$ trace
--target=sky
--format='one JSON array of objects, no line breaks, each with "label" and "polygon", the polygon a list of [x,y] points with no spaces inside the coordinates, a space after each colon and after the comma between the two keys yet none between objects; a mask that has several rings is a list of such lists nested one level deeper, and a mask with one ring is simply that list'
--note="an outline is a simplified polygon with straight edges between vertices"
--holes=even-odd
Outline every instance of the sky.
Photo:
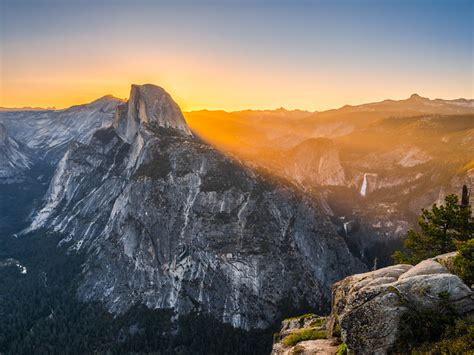
[{"label": "sky", "polygon": [[400,99],[415,93],[432,98],[474,98],[473,37],[474,1],[470,0],[228,0],[189,1],[132,0],[0,0],[0,107],[40,106],[61,108],[90,101],[107,94],[123,98],[128,97],[131,84],[153,83],[166,89],[184,110],[213,109],[233,110],[286,108],[291,109],[321,110],[391,98]]}]

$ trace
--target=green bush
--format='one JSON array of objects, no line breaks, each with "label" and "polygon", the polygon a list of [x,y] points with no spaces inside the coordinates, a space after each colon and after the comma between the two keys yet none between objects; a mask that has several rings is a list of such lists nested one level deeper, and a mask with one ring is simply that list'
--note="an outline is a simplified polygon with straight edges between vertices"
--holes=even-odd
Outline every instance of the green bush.
[{"label": "green bush", "polygon": [[439,293],[440,301],[436,309],[427,309],[421,310],[413,308],[402,316],[398,343],[393,350],[402,351],[408,351],[413,349],[413,347],[421,346],[424,342],[429,343],[434,343],[440,340],[450,327],[454,326],[458,318],[458,316],[454,309],[447,293]]},{"label": "green bush", "polygon": [[338,321],[337,321],[335,325],[334,326],[332,335],[335,337],[340,339],[341,337],[341,327]]},{"label": "green bush", "polygon": [[337,351],[337,355],[347,355],[348,353],[347,345],[345,343],[341,343],[343,344],[340,344]]},{"label": "green bush", "polygon": [[325,325],[326,321],[327,320],[323,317],[319,317],[321,318],[318,318],[310,323],[310,326],[313,327],[320,327],[324,325]]},{"label": "green bush", "polygon": [[425,343],[412,350],[415,352],[426,352],[448,354],[474,354],[474,324],[472,320],[457,320],[453,326],[448,327],[440,340],[432,343]]},{"label": "green bush", "polygon": [[454,260],[454,265],[456,272],[463,280],[468,286],[474,285],[474,239],[471,239],[463,243],[459,243],[458,248],[458,254]]},{"label": "green bush", "polygon": [[323,339],[327,339],[326,331],[322,330],[318,330],[311,328],[306,328],[292,333],[284,338],[282,342],[287,347],[293,346],[302,341],[310,340]]}]

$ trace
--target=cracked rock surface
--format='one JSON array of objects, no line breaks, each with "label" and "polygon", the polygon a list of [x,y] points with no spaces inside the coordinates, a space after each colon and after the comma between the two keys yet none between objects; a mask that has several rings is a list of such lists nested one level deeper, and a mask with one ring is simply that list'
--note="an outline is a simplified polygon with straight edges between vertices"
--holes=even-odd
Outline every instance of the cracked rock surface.
[{"label": "cracked rock surface", "polygon": [[434,310],[441,302],[440,294],[449,294],[450,302],[460,315],[468,314],[474,311],[474,296],[472,290],[457,276],[451,273],[444,265],[454,258],[454,252],[423,261],[414,266],[401,264],[366,273],[350,276],[336,283],[333,287],[332,313],[329,327],[334,331],[338,324],[341,329],[341,336],[349,349],[359,354],[385,354],[397,343],[403,315],[407,312],[415,310]]}]

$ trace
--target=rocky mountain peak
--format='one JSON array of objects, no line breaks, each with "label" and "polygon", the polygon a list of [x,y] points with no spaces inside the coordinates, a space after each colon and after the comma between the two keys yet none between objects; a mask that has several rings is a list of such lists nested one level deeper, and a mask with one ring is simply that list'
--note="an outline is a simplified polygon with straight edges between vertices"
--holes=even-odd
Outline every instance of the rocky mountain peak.
[{"label": "rocky mountain peak", "polygon": [[428,100],[430,100],[426,98],[419,95],[415,93],[413,94],[412,94],[408,100],[411,101],[415,102],[419,102]]},{"label": "rocky mountain peak", "polygon": [[90,103],[89,106],[93,106],[94,105],[96,106],[114,104],[118,104],[124,102],[124,100],[109,94],[101,97]]},{"label": "rocky mountain peak", "polygon": [[130,142],[135,136],[142,124],[152,124],[160,127],[177,129],[187,135],[192,135],[179,107],[165,90],[158,86],[150,84],[140,85],[132,84],[130,95],[127,105],[123,105],[117,109],[115,120],[115,126],[119,134],[125,139]]},{"label": "rocky mountain peak", "polygon": [[106,113],[113,114],[117,106],[118,105],[125,101],[112,95],[106,95],[95,100],[88,103],[77,105],[72,106],[62,111],[64,112],[71,113],[75,113],[83,111],[98,111]]}]

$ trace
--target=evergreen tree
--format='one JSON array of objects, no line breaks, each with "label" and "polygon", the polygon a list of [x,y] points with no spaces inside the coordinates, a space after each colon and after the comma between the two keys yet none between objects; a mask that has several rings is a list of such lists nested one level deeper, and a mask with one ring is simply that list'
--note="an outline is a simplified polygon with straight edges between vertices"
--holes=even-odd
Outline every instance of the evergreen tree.
[{"label": "evergreen tree", "polygon": [[474,239],[470,239],[469,241],[461,243],[458,248],[458,254],[454,260],[454,264],[456,268],[457,273],[463,280],[467,285],[474,285]]},{"label": "evergreen tree", "polygon": [[440,206],[434,204],[431,210],[423,209],[418,224],[420,230],[409,230],[404,243],[405,252],[399,251],[395,252],[393,256],[394,260],[399,263],[406,263],[415,264],[425,259],[456,250],[458,243],[467,241],[473,238],[474,232],[474,222],[470,205],[464,203],[460,204],[457,195],[452,194],[445,197],[445,204]]}]

